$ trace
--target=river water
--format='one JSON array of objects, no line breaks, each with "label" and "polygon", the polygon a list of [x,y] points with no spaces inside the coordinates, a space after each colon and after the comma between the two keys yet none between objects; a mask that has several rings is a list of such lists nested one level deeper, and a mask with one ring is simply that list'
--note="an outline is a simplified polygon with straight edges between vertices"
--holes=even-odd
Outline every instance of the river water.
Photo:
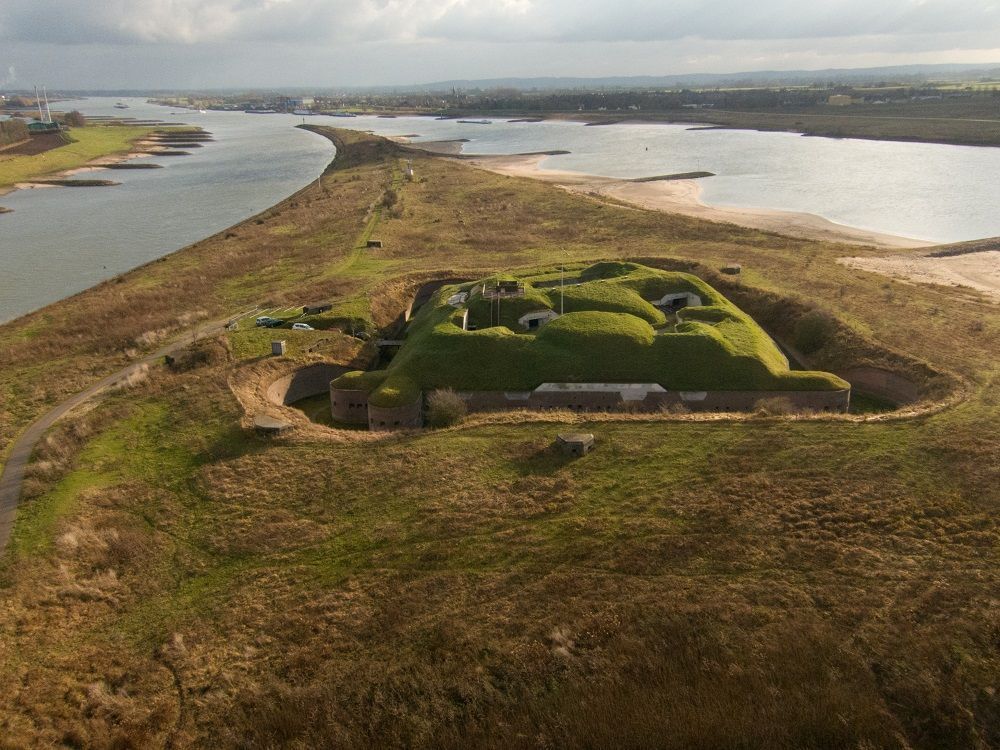
[{"label": "river water", "polygon": [[72,104],[86,114],[147,117],[199,125],[214,134],[215,141],[190,151],[191,156],[151,157],[147,160],[164,166],[155,170],[107,170],[79,176],[114,180],[123,184],[114,187],[23,189],[0,197],[0,205],[15,211],[0,216],[0,321],[6,320],[90,287],[105,279],[186,246],[268,208],[315,179],[332,159],[335,150],[328,139],[293,127],[289,118],[227,113],[198,114],[182,110],[174,117],[169,109],[145,103],[145,99],[126,99],[129,110],[114,110],[115,99],[92,99]]},{"label": "river water", "polygon": [[[465,154],[505,154],[562,149],[572,153],[546,158],[542,167],[617,177],[632,177],[705,170],[718,175],[701,180],[703,200],[709,204],[766,208],[814,213],[843,224],[937,242],[950,242],[1000,235],[1000,149],[805,137],[784,133],[691,129],[688,125],[626,124],[592,127],[575,122],[513,123],[498,119],[488,126],[417,117],[307,118],[309,122],[368,130],[384,135],[417,135],[416,140],[467,138]],[[214,133],[216,141],[183,157],[150,157],[164,169],[102,172],[95,175],[123,183],[116,187],[19,191],[0,197],[0,204],[15,211],[0,218],[0,322],[28,312],[212,234],[270,206],[316,178],[333,156],[332,144],[319,136],[293,127],[302,117],[175,110],[127,98],[130,110],[114,110],[115,99],[95,98],[74,103],[84,114],[147,117],[199,125]]]}]

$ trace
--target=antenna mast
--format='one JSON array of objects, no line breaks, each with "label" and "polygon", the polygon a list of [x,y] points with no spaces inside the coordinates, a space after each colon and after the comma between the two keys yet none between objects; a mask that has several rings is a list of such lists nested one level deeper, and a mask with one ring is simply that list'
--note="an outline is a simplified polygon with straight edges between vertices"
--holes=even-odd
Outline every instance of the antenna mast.
[{"label": "antenna mast", "polygon": [[47,89],[43,85],[43,96],[45,101],[46,119],[47,124],[52,122],[51,112],[47,98]]},{"label": "antenna mast", "polygon": [[43,121],[43,116],[41,106],[41,101],[39,98],[37,84],[34,88],[35,95],[36,105],[38,109],[38,117],[39,121]]}]

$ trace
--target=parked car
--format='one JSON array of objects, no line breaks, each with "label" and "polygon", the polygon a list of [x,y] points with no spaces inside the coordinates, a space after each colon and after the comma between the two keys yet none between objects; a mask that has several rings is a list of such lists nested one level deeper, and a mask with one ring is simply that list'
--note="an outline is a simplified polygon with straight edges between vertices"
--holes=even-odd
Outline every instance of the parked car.
[{"label": "parked car", "polygon": [[284,321],[268,316],[257,317],[255,322],[257,327],[276,327],[281,325]]},{"label": "parked car", "polygon": [[285,324],[284,320],[272,318],[264,324],[265,327],[270,328],[277,328],[281,327]]},{"label": "parked car", "polygon": [[304,323],[294,323],[292,326],[292,330],[312,331],[315,330],[311,325]]}]

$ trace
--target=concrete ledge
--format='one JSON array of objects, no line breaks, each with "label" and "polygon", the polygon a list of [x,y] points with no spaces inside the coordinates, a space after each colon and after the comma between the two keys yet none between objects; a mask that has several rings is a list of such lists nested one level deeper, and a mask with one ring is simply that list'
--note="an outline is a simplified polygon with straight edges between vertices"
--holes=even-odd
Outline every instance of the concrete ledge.
[{"label": "concrete ledge", "polygon": [[260,433],[266,435],[278,435],[292,428],[292,424],[267,414],[259,414],[254,417],[254,428]]}]

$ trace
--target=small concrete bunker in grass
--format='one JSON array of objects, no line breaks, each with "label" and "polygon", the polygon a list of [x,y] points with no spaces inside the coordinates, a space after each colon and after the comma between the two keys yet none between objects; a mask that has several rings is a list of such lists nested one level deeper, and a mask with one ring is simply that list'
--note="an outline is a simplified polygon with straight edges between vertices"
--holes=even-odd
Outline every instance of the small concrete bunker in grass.
[{"label": "small concrete bunker in grass", "polygon": [[576,457],[581,457],[593,450],[595,443],[594,435],[590,433],[561,433],[557,435],[556,444],[565,455]]},{"label": "small concrete bunker in grass", "polygon": [[780,349],[756,322],[703,280],[691,274],[655,269],[634,263],[604,262],[565,275],[560,271],[519,276],[508,275],[441,287],[410,321],[398,353],[384,370],[346,372],[330,384],[331,410],[335,421],[367,425],[372,431],[421,427],[426,396],[437,389],[452,389],[464,400],[469,411],[542,410],[657,412],[663,410],[730,412],[753,411],[760,402],[780,396],[798,411],[847,412],[851,385],[827,372],[792,370]]}]

